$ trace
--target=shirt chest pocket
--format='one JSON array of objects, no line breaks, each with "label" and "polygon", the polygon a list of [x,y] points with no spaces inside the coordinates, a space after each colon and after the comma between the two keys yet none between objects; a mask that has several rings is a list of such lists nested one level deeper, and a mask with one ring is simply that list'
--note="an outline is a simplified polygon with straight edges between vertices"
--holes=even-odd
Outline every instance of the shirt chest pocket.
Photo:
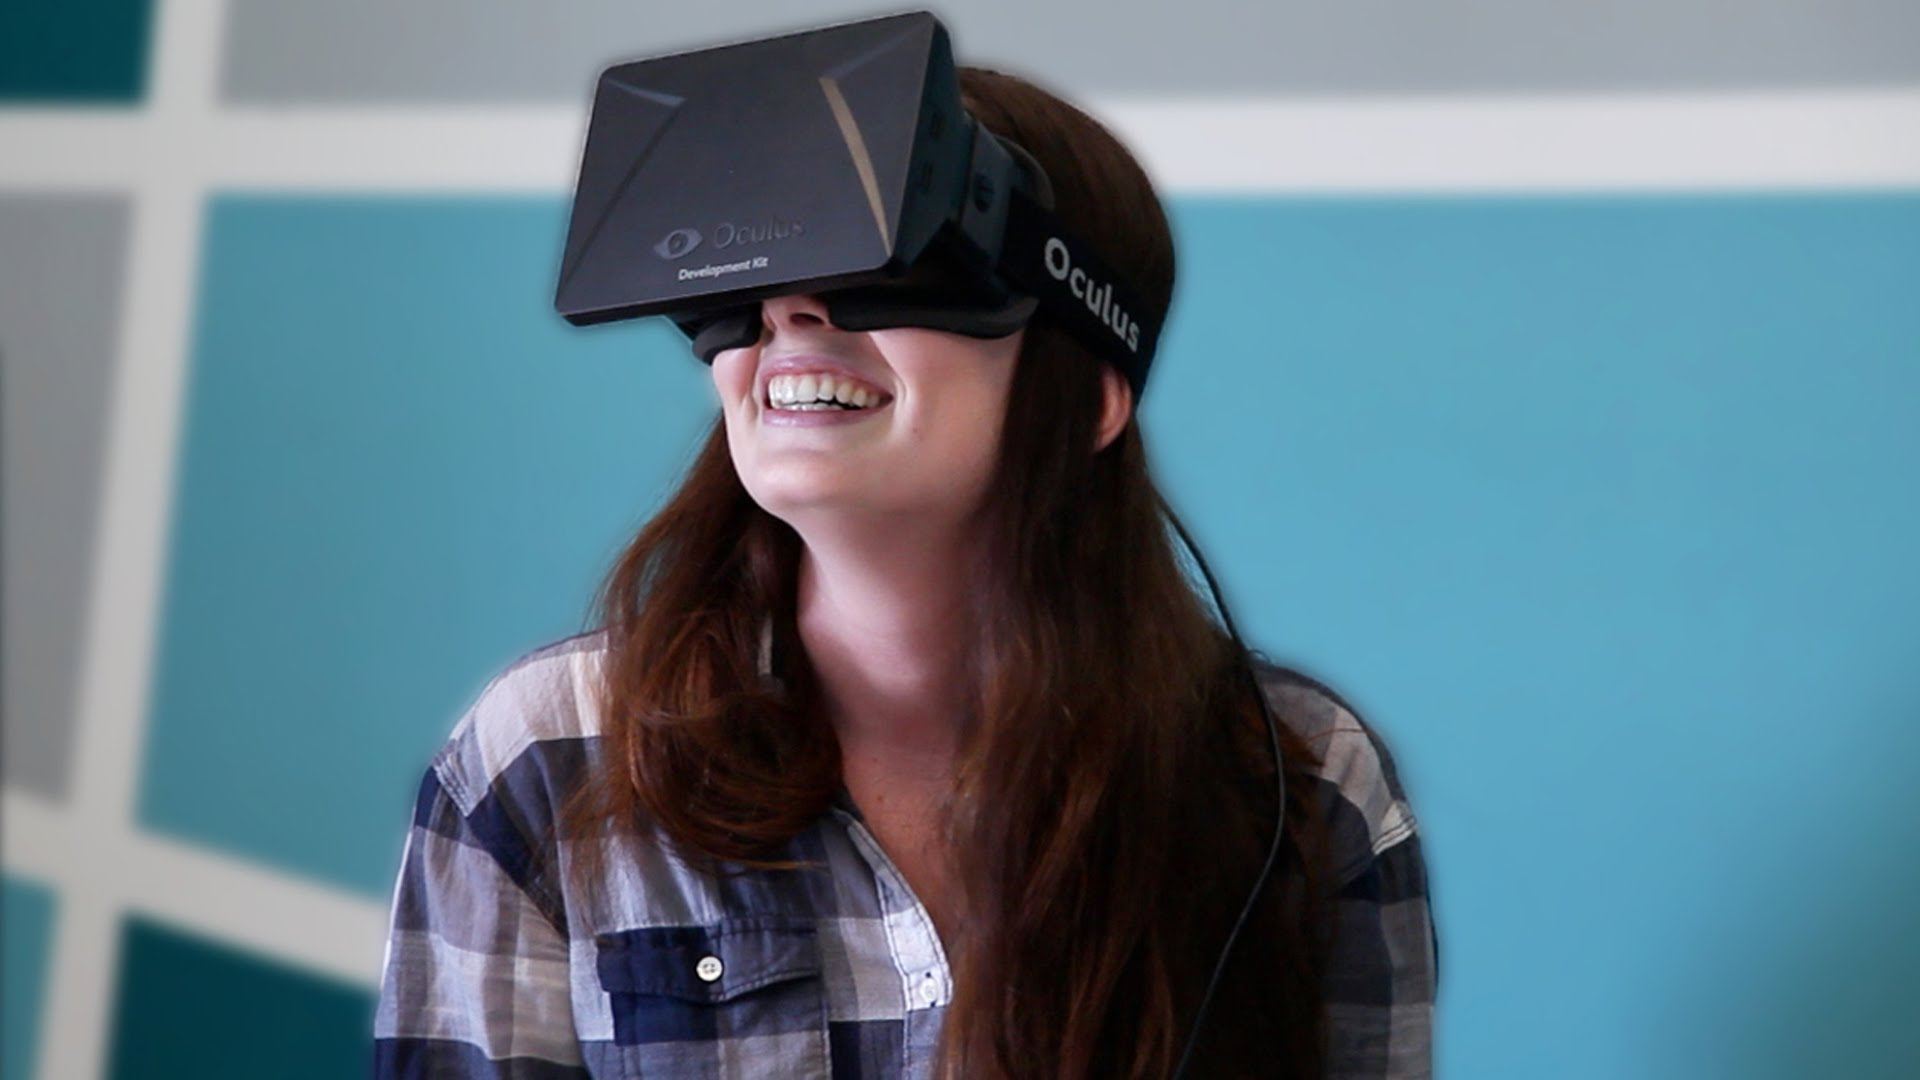
[{"label": "shirt chest pocket", "polygon": [[752,915],[704,925],[621,929],[596,934],[598,979],[609,997],[615,1047],[624,1077],[701,1077],[718,1079],[829,1076],[826,1000],[815,924],[811,919]]}]

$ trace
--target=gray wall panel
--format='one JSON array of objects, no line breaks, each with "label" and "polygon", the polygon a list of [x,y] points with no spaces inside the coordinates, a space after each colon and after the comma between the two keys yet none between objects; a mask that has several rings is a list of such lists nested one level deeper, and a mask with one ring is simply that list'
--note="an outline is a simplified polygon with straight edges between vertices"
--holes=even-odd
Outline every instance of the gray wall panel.
[{"label": "gray wall panel", "polygon": [[[1199,0],[1122,8],[1090,0],[1047,4],[987,0],[963,5],[930,5],[953,29],[963,61],[993,63],[1031,75],[1067,94],[1390,93],[1730,88],[1883,84],[1920,81],[1920,5],[1907,0],[1625,0],[1608,4],[1541,4],[1504,0],[1423,4],[1366,0],[1318,4]],[[594,72],[608,61],[904,9],[840,4],[639,4],[592,0],[563,5],[506,0],[479,7],[460,0],[332,0],[234,0],[222,87],[227,98],[248,101],[504,101],[585,102]]]},{"label": "gray wall panel", "polygon": [[4,507],[0,509],[0,608],[4,608],[0,653],[4,690],[4,783],[62,800],[69,788],[80,654],[90,585],[118,323],[121,317],[122,265],[129,216],[126,203],[116,197],[0,196],[0,481],[4,483]]}]

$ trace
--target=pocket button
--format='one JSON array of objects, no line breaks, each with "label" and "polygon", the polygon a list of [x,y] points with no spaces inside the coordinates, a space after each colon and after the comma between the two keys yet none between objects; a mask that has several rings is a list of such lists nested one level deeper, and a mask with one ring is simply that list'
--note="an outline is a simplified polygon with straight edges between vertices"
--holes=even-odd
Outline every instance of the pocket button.
[{"label": "pocket button", "polygon": [[717,956],[707,955],[698,961],[695,967],[695,973],[700,980],[711,983],[719,979],[724,971],[722,962]]}]

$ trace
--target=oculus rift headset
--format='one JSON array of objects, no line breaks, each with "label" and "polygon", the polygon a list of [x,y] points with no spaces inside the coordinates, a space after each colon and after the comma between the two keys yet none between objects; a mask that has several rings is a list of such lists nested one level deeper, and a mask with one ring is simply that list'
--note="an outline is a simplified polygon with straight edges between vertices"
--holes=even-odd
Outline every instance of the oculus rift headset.
[{"label": "oculus rift headset", "polygon": [[[1125,375],[1138,405],[1155,351],[1163,313],[1148,310],[1096,249],[1058,220],[1049,177],[1026,150],[983,126],[963,108],[948,32],[932,14],[914,12],[622,63],[604,68],[597,81],[558,279],[555,309],[576,327],[659,314],[672,320],[706,364],[721,350],[753,345],[762,336],[761,299],[802,292],[819,296],[834,327],[854,331],[913,325],[989,339],[1014,333],[1039,311]],[[1216,962],[1175,1076],[1184,1074],[1230,950],[1280,856],[1286,789],[1275,719],[1212,576],[1178,518],[1161,504],[1202,570],[1266,720],[1276,768],[1279,814],[1269,855]]]}]

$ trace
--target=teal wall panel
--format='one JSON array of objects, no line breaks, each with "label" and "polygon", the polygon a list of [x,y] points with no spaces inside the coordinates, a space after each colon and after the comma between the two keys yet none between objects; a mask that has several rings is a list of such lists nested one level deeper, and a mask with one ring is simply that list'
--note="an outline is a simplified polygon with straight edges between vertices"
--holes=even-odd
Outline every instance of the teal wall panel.
[{"label": "teal wall panel", "polygon": [[151,0],[85,0],[63,3],[52,0],[8,0],[0,5],[0,104],[35,102],[54,104],[89,102],[106,103],[136,103],[145,97],[153,7]]},{"label": "teal wall panel", "polygon": [[[1896,1075],[1920,1055],[1902,1003],[1905,974],[1920,963],[1920,876],[1897,869],[1920,838],[1920,690],[1908,660],[1920,646],[1920,507],[1906,478],[1920,458],[1920,193],[1878,195],[1173,199],[1183,274],[1176,311],[1141,414],[1158,473],[1202,545],[1250,641],[1335,683],[1387,734],[1426,832],[1443,953],[1437,1049],[1444,1072],[1514,1077]],[[481,680],[522,649],[577,629],[588,589],[684,463],[713,408],[707,373],[664,326],[565,327],[548,308],[563,208],[551,199],[230,197],[215,201],[206,242],[141,811],[144,823],[384,899],[391,885],[412,780]]]},{"label": "teal wall panel", "polygon": [[369,991],[310,976],[210,940],[137,917],[124,924],[121,936],[122,965],[113,1011],[113,1035],[107,1075],[116,1080],[248,1080],[269,1076],[279,1080],[326,1080],[367,1075],[371,1061],[374,995]]},{"label": "teal wall panel", "polygon": [[51,971],[49,965],[58,901],[53,890],[42,884],[10,873],[0,879],[0,978],[0,1075],[10,1079],[35,1076],[38,1058],[40,1023]]},{"label": "teal wall panel", "polygon": [[550,308],[564,207],[560,199],[304,199],[229,195],[210,207],[139,811],[142,823],[380,898],[389,895],[420,771],[487,677],[526,648],[584,627],[591,590],[719,408],[709,377],[671,327],[625,325],[575,330]]},{"label": "teal wall panel", "polygon": [[1920,446],[1920,194],[1892,195],[1182,200],[1175,206],[1183,267],[1177,311],[1142,412],[1155,455],[1249,639],[1342,687],[1388,733],[1426,831],[1442,943],[1439,1054],[1443,1073],[1487,1077],[1910,1076],[1920,1054],[1906,988],[1920,960],[1920,680],[1920,503],[1912,478]]}]

